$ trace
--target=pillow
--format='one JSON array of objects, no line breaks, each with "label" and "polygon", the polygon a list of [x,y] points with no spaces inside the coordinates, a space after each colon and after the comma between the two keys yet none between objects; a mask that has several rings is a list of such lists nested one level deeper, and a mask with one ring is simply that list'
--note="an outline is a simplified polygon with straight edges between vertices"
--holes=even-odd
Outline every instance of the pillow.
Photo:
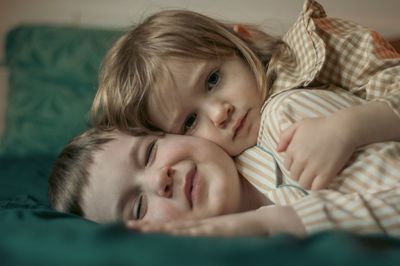
[{"label": "pillow", "polygon": [[33,198],[43,205],[48,205],[47,189],[48,187],[48,176],[55,158],[54,156],[41,155],[21,156],[10,156],[0,156],[0,200],[7,200],[16,197],[28,197]]},{"label": "pillow", "polygon": [[98,70],[102,59],[108,49],[122,32],[113,30],[88,29],[73,27],[30,25],[24,25],[11,30],[6,37],[6,63],[9,70],[9,80],[8,103],[6,115],[6,127],[0,143],[0,154],[22,155],[33,154],[56,154],[74,136],[87,127],[88,113],[97,85]]}]

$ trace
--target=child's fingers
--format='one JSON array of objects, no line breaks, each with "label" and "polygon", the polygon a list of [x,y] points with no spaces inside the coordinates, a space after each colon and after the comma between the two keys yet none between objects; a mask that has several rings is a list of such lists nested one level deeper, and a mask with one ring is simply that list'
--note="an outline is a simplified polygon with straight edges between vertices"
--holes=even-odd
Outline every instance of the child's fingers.
[{"label": "child's fingers", "polygon": [[235,24],[233,27],[233,30],[241,37],[245,39],[250,40],[252,37],[252,35],[249,29],[248,29],[243,25],[239,24]]},{"label": "child's fingers", "polygon": [[183,230],[200,226],[202,223],[202,221],[200,220],[179,220],[177,221],[173,221],[165,224],[165,229],[170,231],[173,230]]},{"label": "child's fingers", "polygon": [[288,154],[286,154],[285,157],[284,162],[284,166],[286,169],[286,170],[290,171],[293,161],[292,157]]},{"label": "child's fingers", "polygon": [[278,152],[282,152],[286,150],[290,143],[297,128],[297,124],[295,124],[291,126],[283,131],[280,135],[280,139],[276,149],[277,149]]},{"label": "child's fingers", "polygon": [[316,190],[323,189],[327,187],[331,180],[332,179],[328,176],[317,176],[314,180],[311,186],[311,190]]},{"label": "child's fingers", "polygon": [[189,213],[190,214],[182,215],[179,219],[170,221],[162,222],[154,222],[141,220],[139,221],[133,220],[125,222],[127,228],[139,231],[143,233],[164,233],[178,235],[188,235],[188,232],[192,232],[196,230],[196,228],[200,228],[205,220],[196,217],[196,215]]},{"label": "child's fingers", "polygon": [[125,221],[124,223],[126,227],[134,229],[139,227],[139,223],[138,221],[128,220],[130,221]]},{"label": "child's fingers", "polygon": [[139,231],[143,231],[146,228],[158,228],[159,226],[159,224],[147,222],[148,221],[141,221],[131,220],[124,223],[127,228]]},{"label": "child's fingers", "polygon": [[165,226],[164,224],[158,223],[146,223],[137,228],[140,232],[147,233],[158,233],[163,232],[167,233],[168,231]]},{"label": "child's fingers", "polygon": [[291,179],[298,181],[301,181],[300,178],[305,168],[305,165],[302,163],[297,162],[292,164],[290,168],[290,175]]},{"label": "child's fingers", "polygon": [[315,171],[310,167],[306,167],[299,178],[299,183],[304,189],[308,190],[312,188],[313,181],[315,180],[316,176]]},{"label": "child's fingers", "polygon": [[134,221],[130,221],[126,222],[126,226],[130,229],[136,230],[145,233],[151,233],[160,232],[164,233],[175,234],[175,232],[185,232],[186,230],[190,230],[199,226],[201,221],[197,220],[186,220],[181,219],[167,222],[154,222]]}]

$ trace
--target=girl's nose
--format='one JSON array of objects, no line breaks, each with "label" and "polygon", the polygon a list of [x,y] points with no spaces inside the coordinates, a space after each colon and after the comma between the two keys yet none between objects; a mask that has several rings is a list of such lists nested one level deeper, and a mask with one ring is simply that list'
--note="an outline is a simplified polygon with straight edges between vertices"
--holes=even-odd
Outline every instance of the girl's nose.
[{"label": "girl's nose", "polygon": [[208,111],[211,119],[216,127],[220,128],[224,128],[231,117],[232,112],[233,114],[234,108],[230,103],[222,102],[215,102]]},{"label": "girl's nose", "polygon": [[157,170],[155,174],[155,178],[153,180],[155,193],[162,197],[166,197],[168,198],[172,197],[173,193],[173,181],[174,171],[171,167],[167,166]]}]

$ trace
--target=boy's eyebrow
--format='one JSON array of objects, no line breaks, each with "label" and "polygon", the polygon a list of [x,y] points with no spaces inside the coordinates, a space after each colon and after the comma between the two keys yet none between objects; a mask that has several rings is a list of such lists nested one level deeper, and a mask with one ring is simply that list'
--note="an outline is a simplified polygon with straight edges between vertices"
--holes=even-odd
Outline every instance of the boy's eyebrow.
[{"label": "boy's eyebrow", "polygon": [[[121,219],[123,215],[123,212],[127,201],[131,198],[135,198],[140,192],[138,187],[137,186],[133,186],[128,189],[125,190],[119,198],[117,202],[117,208],[116,212],[117,216],[117,219]],[[138,136],[136,137],[140,139],[137,141],[131,146],[128,160],[132,162],[133,167],[136,169],[140,167],[139,156],[139,152],[144,142],[144,137],[140,137]]]},{"label": "boy's eyebrow", "polygon": [[144,138],[138,136],[136,137],[140,139],[134,143],[130,148],[129,154],[129,161],[131,161],[134,167],[138,168],[140,166],[139,155],[140,148],[143,143]]}]

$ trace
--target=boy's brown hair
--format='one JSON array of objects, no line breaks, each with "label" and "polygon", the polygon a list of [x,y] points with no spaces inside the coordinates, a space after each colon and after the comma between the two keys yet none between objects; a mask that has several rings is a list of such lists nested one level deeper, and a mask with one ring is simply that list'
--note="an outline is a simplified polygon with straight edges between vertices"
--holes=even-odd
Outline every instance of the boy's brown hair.
[{"label": "boy's brown hair", "polygon": [[261,92],[265,99],[270,82],[266,77],[271,77],[275,75],[266,75],[266,71],[273,73],[273,60],[284,45],[283,41],[273,37],[249,25],[244,26],[250,33],[251,39],[234,32],[234,25],[220,22],[195,12],[178,10],[169,10],[157,13],[149,18],[119,39],[110,50],[103,61],[100,77],[99,87],[92,106],[92,115],[95,125],[102,128],[115,127],[124,132],[137,134],[155,132],[159,130],[149,119],[147,105],[147,100],[150,90],[156,89],[165,76],[166,68],[163,63],[166,58],[174,57],[178,58],[209,59],[223,58],[235,55],[241,57],[248,65],[254,74]]},{"label": "boy's brown hair", "polygon": [[51,206],[57,211],[75,214],[81,216],[85,216],[82,206],[82,196],[83,190],[88,184],[89,169],[93,162],[93,157],[95,152],[102,149],[104,144],[114,139],[111,130],[103,130],[92,128],[77,136],[69,143],[68,143],[56,159],[49,177],[49,183],[48,194]]}]

